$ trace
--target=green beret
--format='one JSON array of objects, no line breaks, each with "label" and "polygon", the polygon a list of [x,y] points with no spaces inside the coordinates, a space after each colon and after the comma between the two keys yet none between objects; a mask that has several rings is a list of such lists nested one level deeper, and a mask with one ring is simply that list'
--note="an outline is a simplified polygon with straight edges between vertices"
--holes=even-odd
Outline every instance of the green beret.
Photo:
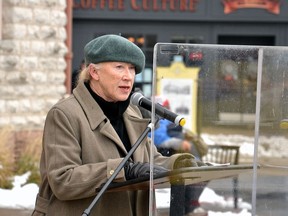
[{"label": "green beret", "polygon": [[145,64],[145,56],[141,49],[136,45],[127,39],[121,36],[115,35],[109,34],[111,35],[104,35],[96,38],[91,41],[85,45],[84,50],[85,62],[87,66],[91,63],[110,62],[125,62],[133,64],[135,66],[136,74],[140,73],[143,69]]}]

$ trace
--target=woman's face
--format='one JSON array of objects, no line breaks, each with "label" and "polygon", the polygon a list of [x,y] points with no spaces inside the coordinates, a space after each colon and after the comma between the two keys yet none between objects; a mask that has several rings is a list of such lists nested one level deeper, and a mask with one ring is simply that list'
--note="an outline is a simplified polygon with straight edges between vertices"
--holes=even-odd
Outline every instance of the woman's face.
[{"label": "woman's face", "polygon": [[105,62],[96,65],[91,63],[89,66],[89,71],[92,78],[90,83],[92,90],[105,100],[109,102],[125,101],[129,96],[131,92],[134,83],[135,75],[135,66],[129,63],[121,62]]}]

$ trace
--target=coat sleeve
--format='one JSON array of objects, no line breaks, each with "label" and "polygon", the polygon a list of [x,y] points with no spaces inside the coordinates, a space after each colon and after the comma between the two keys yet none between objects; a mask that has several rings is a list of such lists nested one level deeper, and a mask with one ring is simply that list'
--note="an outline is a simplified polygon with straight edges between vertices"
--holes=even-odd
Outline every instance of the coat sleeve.
[{"label": "coat sleeve", "polygon": [[[46,172],[47,179],[52,190],[56,197],[60,200],[69,200],[87,198],[95,195],[96,188],[98,188],[106,182],[111,173],[106,170],[113,170],[119,165],[122,160],[122,158],[111,159],[105,162],[93,163],[87,163],[83,162],[81,145],[76,138],[76,128],[72,126],[71,119],[67,117],[63,111],[54,107],[48,114],[46,120],[44,131],[43,144],[43,149],[44,155],[42,165],[42,172]],[[122,171],[118,174],[117,179],[124,179],[124,171]]]}]

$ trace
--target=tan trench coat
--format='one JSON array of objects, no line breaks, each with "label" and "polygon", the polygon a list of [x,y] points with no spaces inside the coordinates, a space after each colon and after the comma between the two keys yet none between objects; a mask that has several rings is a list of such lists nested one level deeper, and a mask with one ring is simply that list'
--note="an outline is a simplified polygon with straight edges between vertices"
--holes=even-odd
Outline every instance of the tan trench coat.
[{"label": "tan trench coat", "polygon": [[[33,216],[43,215],[52,216],[81,216],[85,209],[87,209],[96,195],[95,190],[105,183],[110,176],[112,171],[115,170],[123,158],[127,153],[123,144],[110,123],[83,83],[79,83],[71,96],[57,103],[49,112],[46,120],[43,141],[43,149],[40,166],[41,174],[43,180],[38,193],[34,212]],[[129,191],[104,193],[92,210],[90,216],[148,216],[149,190],[145,191]],[[133,145],[148,125],[148,119],[142,119],[139,109],[131,104],[124,113],[124,120],[131,143]],[[133,155],[134,161],[149,162],[150,144],[148,138],[138,148]],[[175,160],[180,155],[174,155],[170,158],[162,157],[153,146],[155,158],[154,162],[167,168],[171,169]],[[125,181],[123,168],[114,181]]]}]

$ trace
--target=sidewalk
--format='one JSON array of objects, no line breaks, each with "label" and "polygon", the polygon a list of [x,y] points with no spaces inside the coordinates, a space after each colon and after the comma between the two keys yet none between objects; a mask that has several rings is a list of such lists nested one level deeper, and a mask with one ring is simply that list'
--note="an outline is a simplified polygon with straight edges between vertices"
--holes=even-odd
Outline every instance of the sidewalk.
[{"label": "sidewalk", "polygon": [[0,208],[0,215],[3,216],[29,216],[31,215],[33,210],[32,209],[26,210],[28,209],[12,209],[4,208]]}]

